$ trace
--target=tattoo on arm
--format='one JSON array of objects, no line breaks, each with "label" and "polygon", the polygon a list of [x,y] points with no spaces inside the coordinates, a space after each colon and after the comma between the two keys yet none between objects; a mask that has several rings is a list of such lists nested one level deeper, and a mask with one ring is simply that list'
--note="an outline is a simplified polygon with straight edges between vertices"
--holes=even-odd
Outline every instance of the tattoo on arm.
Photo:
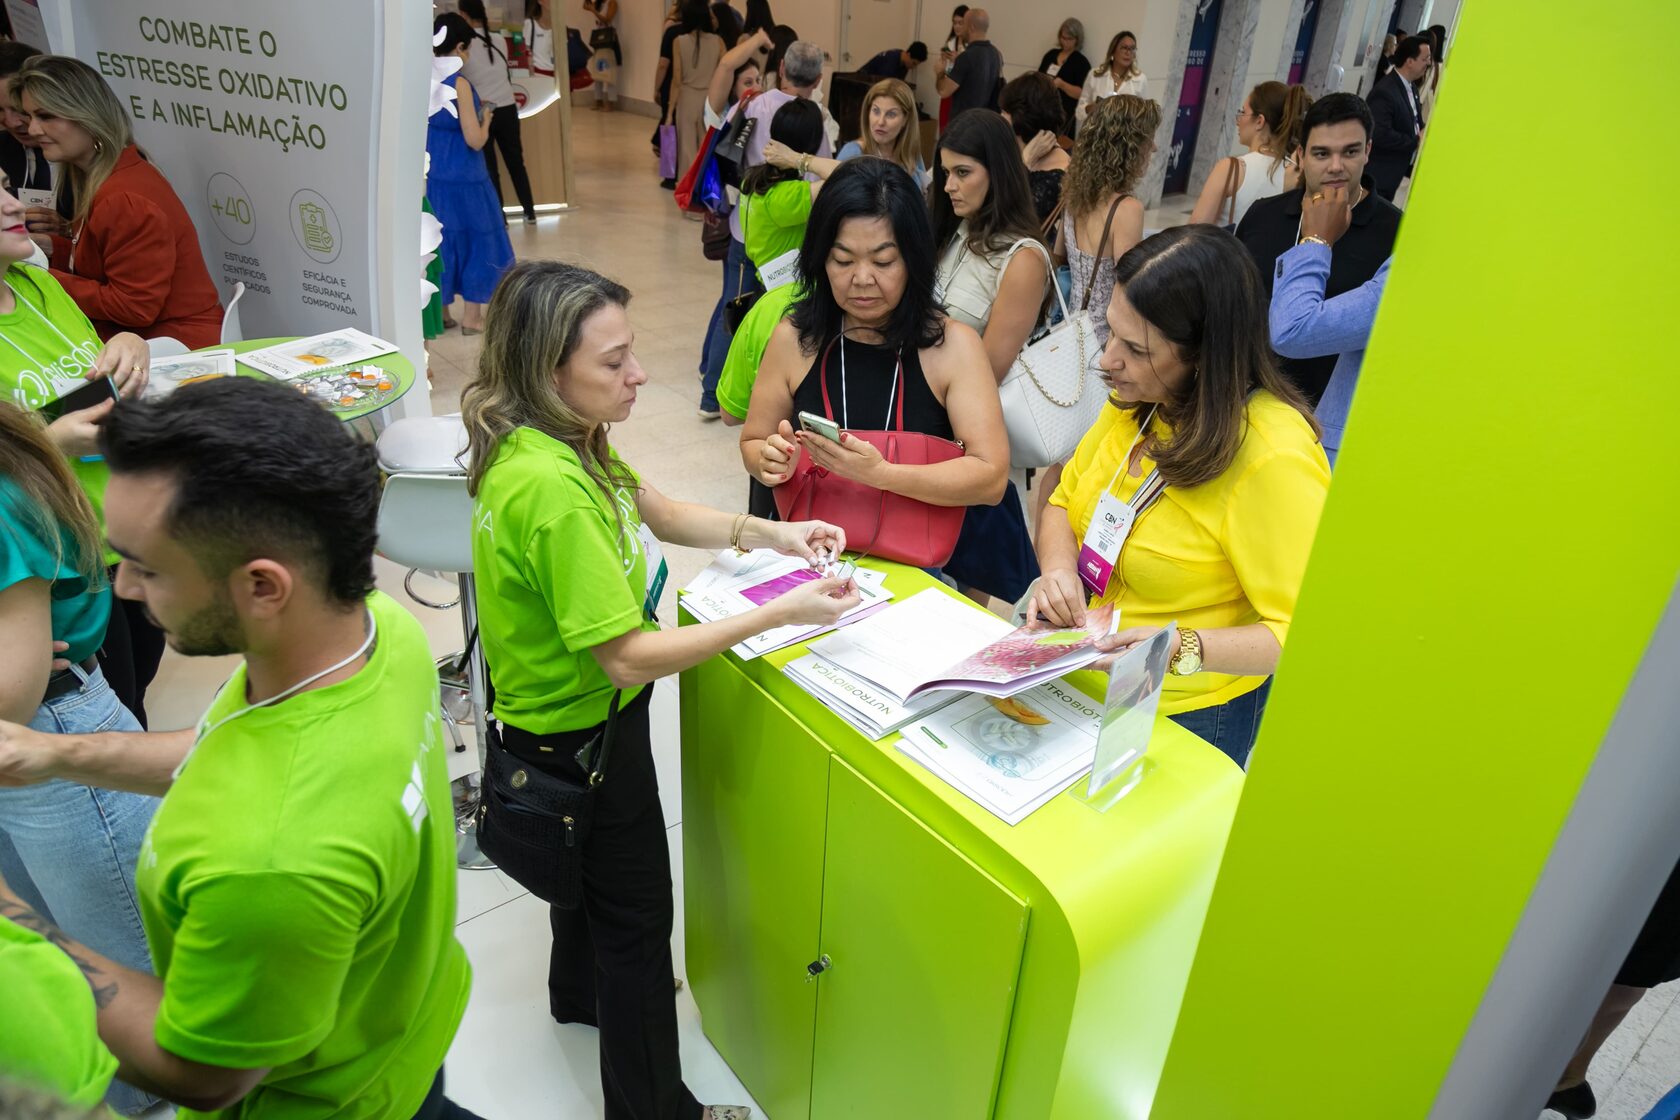
[{"label": "tattoo on arm", "polygon": [[89,958],[89,951],[27,905],[11,899],[0,899],[0,916],[36,933],[65,953],[80,970],[89,984],[98,1009],[102,1010],[111,1004],[118,995],[119,986],[115,977],[108,974]]}]

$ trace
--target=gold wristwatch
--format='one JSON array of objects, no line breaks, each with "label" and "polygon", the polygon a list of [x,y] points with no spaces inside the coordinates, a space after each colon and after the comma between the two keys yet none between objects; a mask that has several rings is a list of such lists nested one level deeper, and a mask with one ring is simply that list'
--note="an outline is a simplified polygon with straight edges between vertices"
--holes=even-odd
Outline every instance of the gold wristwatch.
[{"label": "gold wristwatch", "polygon": [[1182,627],[1178,629],[1179,639],[1179,650],[1170,663],[1169,670],[1173,675],[1192,675],[1202,670],[1202,648],[1200,638],[1196,631]]}]

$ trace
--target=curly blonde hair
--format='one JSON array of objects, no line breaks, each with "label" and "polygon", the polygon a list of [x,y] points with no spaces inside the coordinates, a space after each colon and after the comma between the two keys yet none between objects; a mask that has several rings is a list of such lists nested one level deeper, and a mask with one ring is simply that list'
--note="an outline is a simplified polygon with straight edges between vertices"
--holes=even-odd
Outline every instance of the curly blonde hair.
[{"label": "curly blonde hair", "polygon": [[1089,112],[1078,132],[1063,187],[1064,208],[1078,220],[1093,211],[1113,194],[1131,196],[1146,169],[1154,136],[1161,122],[1161,107],[1153,100],[1125,94],[1100,99]]}]

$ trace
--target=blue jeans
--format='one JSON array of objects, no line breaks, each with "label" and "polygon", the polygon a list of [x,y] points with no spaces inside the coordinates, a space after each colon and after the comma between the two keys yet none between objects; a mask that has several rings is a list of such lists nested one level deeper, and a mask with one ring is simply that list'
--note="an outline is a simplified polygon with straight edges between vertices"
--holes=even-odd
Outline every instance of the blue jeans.
[{"label": "blue jeans", "polygon": [[1245,768],[1264,712],[1271,682],[1269,677],[1259,688],[1219,705],[1169,716],[1173,721],[1211,744],[1229,756],[1241,767]]},{"label": "blue jeans", "polygon": [[[76,940],[124,966],[149,973],[152,968],[135,889],[135,870],[142,841],[159,799],[134,793],[99,789],[56,779],[36,786],[0,789],[0,874],[25,901]],[[87,733],[142,730],[138,722],[121,704],[97,667],[90,677],[78,667],[72,671],[85,679],[80,689],[40,705],[30,723],[32,729],[50,733]],[[138,1112],[156,1103],[152,1097],[115,1082],[105,1101],[119,1112]]]},{"label": "blue jeans", "polygon": [[733,334],[725,317],[724,309],[726,304],[742,293],[762,290],[755,268],[748,257],[743,242],[732,239],[723,267],[722,293],[709,323],[705,338],[700,369],[702,384],[700,407],[709,411],[718,409],[716,391],[727,357]]}]

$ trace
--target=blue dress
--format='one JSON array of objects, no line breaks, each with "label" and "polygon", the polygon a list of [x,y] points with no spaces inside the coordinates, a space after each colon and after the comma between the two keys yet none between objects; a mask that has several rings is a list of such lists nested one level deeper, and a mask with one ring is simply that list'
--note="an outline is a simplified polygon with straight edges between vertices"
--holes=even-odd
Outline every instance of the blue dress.
[{"label": "blue dress", "polygon": [[[428,123],[427,150],[430,160],[426,184],[427,197],[442,227],[440,297],[446,307],[457,295],[472,303],[488,303],[502,274],[514,261],[500,200],[481,151],[474,151],[466,142],[459,119],[445,108],[431,115]],[[473,112],[478,110],[479,98],[473,91]]]}]

